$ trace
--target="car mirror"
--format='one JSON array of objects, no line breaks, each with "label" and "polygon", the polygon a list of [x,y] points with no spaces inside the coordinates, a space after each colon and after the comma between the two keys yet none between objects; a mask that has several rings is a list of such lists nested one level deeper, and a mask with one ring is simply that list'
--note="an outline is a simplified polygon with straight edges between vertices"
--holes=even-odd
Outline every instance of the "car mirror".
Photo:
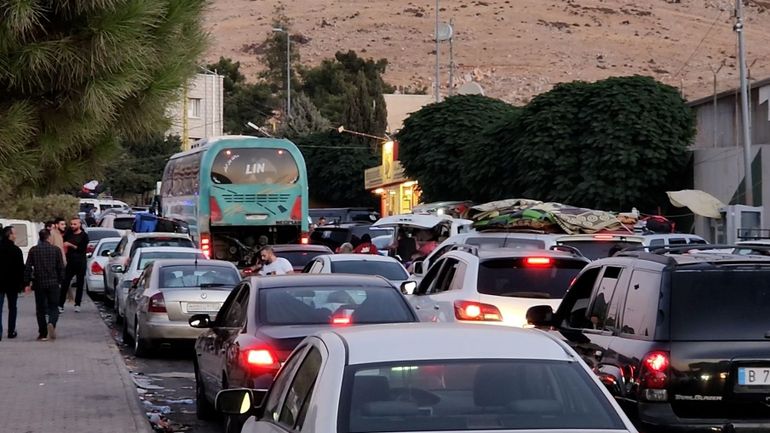
[{"label": "car mirror", "polygon": [[215,401],[215,409],[219,412],[229,415],[253,415],[258,416],[261,409],[264,398],[268,390],[257,390],[241,388],[239,389],[232,389],[220,391],[216,396]]},{"label": "car mirror", "polygon": [[526,313],[526,319],[528,324],[537,327],[547,327],[552,325],[553,321],[553,310],[551,306],[547,305],[537,305],[539,306],[534,306],[528,309]]},{"label": "car mirror", "polygon": [[87,259],[88,258],[92,258],[93,254],[93,253],[90,252],[86,254]]},{"label": "car mirror", "polygon": [[117,273],[125,273],[125,269],[123,265],[112,265],[111,268],[112,272]]},{"label": "car mirror", "polygon": [[417,283],[414,281],[406,281],[401,284],[401,292],[405,295],[412,295],[417,287]]},{"label": "car mirror", "polygon": [[413,266],[413,274],[417,275],[422,276],[424,272],[424,262],[421,260],[417,261],[415,261],[412,266]]},{"label": "car mirror", "polygon": [[194,328],[204,329],[211,328],[213,324],[212,320],[208,314],[197,314],[190,317],[188,321],[189,325]]},{"label": "car mirror", "polygon": [[106,250],[101,253],[102,258],[103,257],[111,257],[112,255],[112,251],[108,250]]}]

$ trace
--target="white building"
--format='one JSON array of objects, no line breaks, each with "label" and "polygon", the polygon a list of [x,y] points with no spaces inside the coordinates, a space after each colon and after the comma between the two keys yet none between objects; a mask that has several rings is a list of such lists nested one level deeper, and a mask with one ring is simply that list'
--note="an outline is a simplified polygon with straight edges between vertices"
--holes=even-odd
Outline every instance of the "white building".
[{"label": "white building", "polygon": [[207,74],[197,74],[190,81],[183,94],[182,100],[170,107],[169,112],[173,124],[167,133],[177,135],[183,138],[183,148],[188,149],[199,139],[223,135],[223,76],[212,73]]}]

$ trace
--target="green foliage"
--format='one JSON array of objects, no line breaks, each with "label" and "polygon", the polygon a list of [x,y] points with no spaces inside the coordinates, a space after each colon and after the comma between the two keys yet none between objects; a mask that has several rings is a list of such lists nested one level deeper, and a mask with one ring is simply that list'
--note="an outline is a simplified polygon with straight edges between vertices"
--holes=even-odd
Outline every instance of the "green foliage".
[{"label": "green foliage", "polygon": [[489,134],[488,149],[504,164],[476,165],[475,170],[485,170],[486,182],[496,184],[502,196],[522,196],[589,207],[617,210],[663,203],[665,189],[684,168],[688,147],[695,135],[694,115],[675,88],[662,84],[649,77],[634,76],[613,78],[593,83],[577,82],[559,85],[551,91],[536,97],[519,115]]},{"label": "green foliage", "polygon": [[292,99],[292,110],[289,119],[281,125],[280,133],[283,137],[291,139],[320,132],[328,132],[331,128],[330,122],[322,116],[319,110],[315,106],[307,95],[301,93]]},{"label": "green foliage", "polygon": [[181,140],[179,136],[168,136],[156,135],[148,138],[122,143],[122,153],[107,167],[105,184],[113,196],[124,196],[130,194],[142,194],[156,188],[156,182],[160,181],[168,158],[175,153],[181,151]]},{"label": "green foliage", "polygon": [[66,218],[77,215],[79,208],[79,199],[70,195],[46,195],[44,196],[20,196],[1,204],[2,212],[2,216],[9,218],[33,221],[34,222],[44,222],[62,216]]},{"label": "green foliage", "polygon": [[240,62],[234,62],[228,58],[221,57],[217,63],[209,64],[207,68],[224,75],[223,86],[223,101],[224,105],[223,112],[224,123],[223,129],[226,134],[254,134],[254,130],[247,126],[247,122],[252,122],[257,125],[263,125],[272,115],[272,111],[278,102],[273,95],[269,85],[263,82],[255,83],[247,83],[246,78],[240,71]]},{"label": "green foliage", "polygon": [[[464,95],[450,97],[441,102],[426,106],[408,117],[397,137],[399,141],[399,158],[409,178],[418,180],[425,201],[454,200],[462,200],[476,197],[477,185],[467,183],[466,175],[475,170],[483,170],[487,168],[468,165],[468,155],[488,151],[480,139],[482,131],[516,112],[516,108],[502,101],[478,95]],[[501,164],[502,160],[498,159],[492,163]]]},{"label": "green foliage", "polygon": [[291,35],[291,20],[286,16],[284,5],[278,4],[274,9],[272,24],[272,28],[279,28],[285,30],[282,32],[270,31],[263,45],[264,53],[260,58],[266,69],[258,75],[269,85],[272,92],[281,93],[285,96],[287,71],[287,38],[289,38],[292,88],[297,89],[299,85],[298,76],[298,70],[300,66],[300,51],[295,43],[299,38],[295,35]]},{"label": "green foliage", "polygon": [[311,199],[333,206],[375,206],[375,197],[364,189],[364,170],[378,165],[379,157],[374,148],[363,145],[351,136],[342,135],[334,131],[330,131],[301,137],[294,140],[302,152],[307,163]]},{"label": "green foliage", "polygon": [[79,184],[117,152],[119,138],[133,139],[167,129],[166,106],[179,96],[180,87],[195,73],[197,60],[205,48],[206,36],[200,25],[207,0],[106,0],[102,1],[0,1],[0,88],[0,177],[12,183],[11,191],[60,191]]}]

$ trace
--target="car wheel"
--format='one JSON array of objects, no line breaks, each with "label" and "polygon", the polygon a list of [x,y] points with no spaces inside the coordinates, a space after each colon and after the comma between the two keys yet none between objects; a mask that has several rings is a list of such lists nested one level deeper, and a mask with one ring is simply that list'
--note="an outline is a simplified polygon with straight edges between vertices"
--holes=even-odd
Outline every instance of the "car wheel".
[{"label": "car wheel", "polygon": [[205,390],[204,386],[197,363],[194,363],[196,390],[196,415],[199,420],[210,420],[214,418],[216,412],[214,407],[207,399],[205,395]]},{"label": "car wheel", "polygon": [[146,357],[150,354],[152,346],[150,340],[143,339],[140,334],[140,328],[138,320],[136,319],[134,329],[134,336],[133,340],[134,342],[133,349],[135,356],[140,357]]},{"label": "car wheel", "polygon": [[119,297],[115,295],[113,304],[114,308],[114,319],[116,324],[120,324],[123,322],[119,312]]}]

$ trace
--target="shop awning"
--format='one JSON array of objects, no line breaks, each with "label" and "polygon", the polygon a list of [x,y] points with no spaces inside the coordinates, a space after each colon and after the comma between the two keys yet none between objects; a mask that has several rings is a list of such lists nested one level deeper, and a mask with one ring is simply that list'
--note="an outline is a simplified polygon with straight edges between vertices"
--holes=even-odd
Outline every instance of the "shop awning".
[{"label": "shop awning", "polygon": [[712,195],[700,190],[683,190],[679,191],[671,191],[667,192],[670,201],[674,206],[682,208],[687,207],[696,215],[712,218],[721,219],[721,214],[720,210],[726,206],[726,205]]}]

